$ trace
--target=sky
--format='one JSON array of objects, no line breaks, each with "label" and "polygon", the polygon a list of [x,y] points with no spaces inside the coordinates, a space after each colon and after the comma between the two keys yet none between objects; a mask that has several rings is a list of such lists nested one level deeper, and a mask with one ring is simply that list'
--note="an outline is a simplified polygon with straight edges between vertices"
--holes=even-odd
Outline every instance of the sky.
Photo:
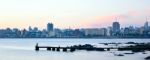
[{"label": "sky", "polygon": [[48,22],[53,23],[55,28],[97,28],[101,28],[109,26],[113,25],[112,24],[112,22],[117,21],[121,24],[121,27],[130,26],[143,26],[147,17],[147,21],[150,21],[150,0],[0,0],[0,28],[8,28],[6,27],[14,28],[18,28],[22,29],[23,28],[27,28],[30,26],[34,27],[38,27],[41,29],[45,29]]}]

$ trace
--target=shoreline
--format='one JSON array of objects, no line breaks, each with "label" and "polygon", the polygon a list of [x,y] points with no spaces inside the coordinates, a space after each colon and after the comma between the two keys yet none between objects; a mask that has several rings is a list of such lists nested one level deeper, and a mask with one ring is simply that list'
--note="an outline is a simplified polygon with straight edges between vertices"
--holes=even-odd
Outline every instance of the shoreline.
[{"label": "shoreline", "polygon": [[71,38],[73,37],[69,38],[68,37],[66,38],[67,37],[60,38],[56,38],[53,37],[49,38],[0,38],[1,39],[150,39],[150,38],[99,38],[101,37],[95,38],[75,38],[77,37]]}]

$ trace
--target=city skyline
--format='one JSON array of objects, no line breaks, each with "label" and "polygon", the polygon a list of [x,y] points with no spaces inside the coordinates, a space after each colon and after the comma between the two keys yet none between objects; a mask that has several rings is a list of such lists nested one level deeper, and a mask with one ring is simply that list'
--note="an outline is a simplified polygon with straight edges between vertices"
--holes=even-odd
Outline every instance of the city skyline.
[{"label": "city skyline", "polygon": [[127,26],[122,27],[120,23],[121,22],[116,21],[118,20],[115,21],[110,24],[109,25],[109,26],[104,27],[106,26],[94,28],[93,27],[89,28],[70,28],[72,27],[64,28],[59,28],[54,26],[56,25],[51,22],[47,22],[49,23],[45,24],[45,27],[42,29],[41,29],[37,26],[29,26],[26,28],[22,28],[12,27],[0,28],[1,30],[5,29],[3,30],[7,29],[11,29],[14,30],[12,29],[25,30],[29,30],[27,31],[31,30],[35,30],[33,29],[38,30],[42,30],[40,31],[44,30],[48,31],[52,31],[56,29],[57,31],[57,29],[64,30],[69,30],[67,29],[71,30],[82,29],[100,29],[107,28],[105,29],[109,28],[107,29],[114,28],[112,30],[116,31],[116,32],[120,30],[120,29],[129,28],[129,27],[132,28],[142,28],[148,30],[149,30],[150,26],[149,27],[149,22],[147,21],[144,22],[142,26],[138,26],[138,27],[133,25]]},{"label": "city skyline", "polygon": [[61,29],[70,28],[101,28],[109,26],[113,25],[112,24],[112,22],[116,21],[116,17],[117,17],[117,21],[121,24],[121,27],[130,26],[143,26],[145,22],[145,21],[149,21],[150,12],[149,14],[150,8],[149,10],[150,5],[150,1],[146,0],[127,0],[123,1],[113,0],[90,0],[62,0],[64,1],[58,0],[55,1],[51,0],[20,0],[7,0],[3,1],[0,1],[0,6],[1,8],[0,13],[1,11],[0,18],[0,28],[4,28],[11,27],[19,28],[21,29],[26,28],[26,29],[30,26],[37,27],[41,29],[43,29],[45,28],[47,23],[50,22],[52,22],[55,26],[53,27],[58,28],[63,28]]},{"label": "city skyline", "polygon": [[150,37],[150,26],[149,26],[147,21],[145,22],[143,26],[139,27],[129,26],[122,28],[120,25],[120,23],[115,21],[116,22],[112,22],[112,26],[108,27],[100,28],[90,28],[74,29],[71,28],[67,29],[54,28],[54,24],[52,23],[47,23],[47,27],[44,28],[46,29],[42,29],[42,30],[37,27],[35,27],[29,26],[28,29],[21,29],[15,28],[11,29],[13,28],[0,29],[0,38],[95,38],[93,37],[98,38],[150,38],[149,35]]}]

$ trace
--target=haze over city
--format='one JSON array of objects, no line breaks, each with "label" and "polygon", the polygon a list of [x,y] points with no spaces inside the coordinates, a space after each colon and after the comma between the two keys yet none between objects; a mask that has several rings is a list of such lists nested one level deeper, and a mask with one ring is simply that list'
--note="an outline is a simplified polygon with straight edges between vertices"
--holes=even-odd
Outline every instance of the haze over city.
[{"label": "haze over city", "polygon": [[35,26],[43,29],[44,28],[45,28],[47,23],[50,22],[51,22],[56,25],[54,26],[57,28],[98,28],[110,26],[112,25],[112,22],[116,21],[116,17],[117,17],[117,21],[121,24],[121,27],[130,26],[130,25],[137,26],[143,26],[146,19],[147,17],[147,21],[150,21],[150,1],[148,0],[106,0],[1,0],[0,3],[0,28],[5,28],[9,27],[14,28],[12,27],[21,28],[27,28],[30,26]]},{"label": "haze over city", "polygon": [[150,60],[150,0],[0,0],[0,56],[0,60]]}]

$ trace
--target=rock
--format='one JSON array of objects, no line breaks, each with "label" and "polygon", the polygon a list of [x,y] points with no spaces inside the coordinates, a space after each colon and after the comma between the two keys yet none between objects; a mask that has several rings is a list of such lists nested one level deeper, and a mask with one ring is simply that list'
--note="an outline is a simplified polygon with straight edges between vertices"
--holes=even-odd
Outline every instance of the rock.
[{"label": "rock", "polygon": [[146,60],[150,60],[150,56],[149,56],[144,59]]},{"label": "rock", "polygon": [[113,54],[116,56],[125,56],[122,54]]},{"label": "rock", "polygon": [[135,54],[133,52],[131,53],[123,53],[126,54]]},{"label": "rock", "polygon": [[124,43],[127,44],[138,44],[134,42],[126,42],[128,43]]}]

